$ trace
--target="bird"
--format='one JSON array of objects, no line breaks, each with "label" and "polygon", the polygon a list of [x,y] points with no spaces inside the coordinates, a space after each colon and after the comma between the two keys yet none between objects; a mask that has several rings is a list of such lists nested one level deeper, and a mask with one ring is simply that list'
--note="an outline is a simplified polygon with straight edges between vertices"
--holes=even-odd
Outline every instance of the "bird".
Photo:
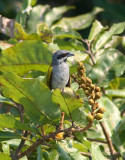
[{"label": "bird", "polygon": [[66,50],[58,50],[53,54],[52,58],[52,62],[48,70],[47,77],[47,85],[51,90],[54,89],[60,88],[58,89],[63,90],[65,86],[66,87],[70,87],[70,78],[69,67],[67,63],[66,62],[67,58],[75,55],[73,54],[75,53],[70,52]]}]

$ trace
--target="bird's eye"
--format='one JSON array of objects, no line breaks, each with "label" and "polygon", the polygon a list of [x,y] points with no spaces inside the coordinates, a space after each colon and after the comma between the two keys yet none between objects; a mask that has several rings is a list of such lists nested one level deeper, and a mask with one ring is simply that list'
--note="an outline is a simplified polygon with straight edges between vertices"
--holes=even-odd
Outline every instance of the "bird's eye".
[{"label": "bird's eye", "polygon": [[67,56],[68,53],[66,53],[61,55],[60,55],[56,58],[59,59],[60,59]]}]

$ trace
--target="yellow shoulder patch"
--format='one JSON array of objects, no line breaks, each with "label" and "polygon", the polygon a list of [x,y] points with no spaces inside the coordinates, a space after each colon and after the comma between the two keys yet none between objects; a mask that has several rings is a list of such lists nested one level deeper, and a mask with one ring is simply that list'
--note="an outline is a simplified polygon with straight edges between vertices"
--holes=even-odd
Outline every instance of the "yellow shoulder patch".
[{"label": "yellow shoulder patch", "polygon": [[51,80],[50,80],[52,73],[52,66],[50,66],[47,73],[46,79],[47,83],[47,85],[50,89],[50,84]]}]

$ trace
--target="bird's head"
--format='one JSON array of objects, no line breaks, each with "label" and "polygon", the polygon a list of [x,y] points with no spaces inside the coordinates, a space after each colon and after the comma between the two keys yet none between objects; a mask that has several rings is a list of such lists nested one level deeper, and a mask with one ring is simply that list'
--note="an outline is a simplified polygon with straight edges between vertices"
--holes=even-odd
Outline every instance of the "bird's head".
[{"label": "bird's head", "polygon": [[60,50],[56,51],[53,55],[52,60],[52,65],[55,65],[60,64],[64,62],[66,62],[67,58],[75,55],[73,54],[75,53],[70,52],[66,50]]}]

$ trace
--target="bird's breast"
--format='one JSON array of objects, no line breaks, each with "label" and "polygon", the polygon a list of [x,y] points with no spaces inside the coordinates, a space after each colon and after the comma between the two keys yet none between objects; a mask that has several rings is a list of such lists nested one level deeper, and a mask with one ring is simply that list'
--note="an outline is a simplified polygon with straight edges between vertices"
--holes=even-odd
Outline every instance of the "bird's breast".
[{"label": "bird's breast", "polygon": [[61,63],[63,64],[55,65],[53,66],[52,75],[52,89],[54,89],[58,88],[63,89],[67,84],[69,80],[69,67],[67,63]]}]

